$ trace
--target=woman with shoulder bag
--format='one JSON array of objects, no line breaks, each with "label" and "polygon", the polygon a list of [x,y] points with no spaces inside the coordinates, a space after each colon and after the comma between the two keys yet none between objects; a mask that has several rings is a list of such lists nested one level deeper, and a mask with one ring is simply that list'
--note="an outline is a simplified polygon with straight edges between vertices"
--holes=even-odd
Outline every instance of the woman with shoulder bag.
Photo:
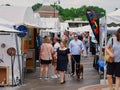
[{"label": "woman with shoulder bag", "polygon": [[[107,64],[107,75],[108,83],[110,90],[114,90],[113,87],[113,83],[112,76],[114,73],[116,81],[115,84],[116,82],[115,86],[115,90],[119,90],[120,84],[120,54],[119,56],[120,50],[120,28],[119,28],[116,33],[116,36],[109,39],[109,40],[106,46],[106,51],[110,56],[110,58],[114,61],[110,63],[109,61]],[[111,46],[113,50],[113,51],[112,53],[109,49]],[[112,38],[113,40],[113,45],[112,42]]]},{"label": "woman with shoulder bag", "polygon": [[39,58],[41,62],[40,69],[40,79],[42,79],[44,69],[45,67],[45,79],[48,79],[48,75],[50,60],[50,55],[52,55],[54,51],[53,47],[51,43],[51,41],[49,37],[46,37],[43,42],[40,48],[40,54]]}]

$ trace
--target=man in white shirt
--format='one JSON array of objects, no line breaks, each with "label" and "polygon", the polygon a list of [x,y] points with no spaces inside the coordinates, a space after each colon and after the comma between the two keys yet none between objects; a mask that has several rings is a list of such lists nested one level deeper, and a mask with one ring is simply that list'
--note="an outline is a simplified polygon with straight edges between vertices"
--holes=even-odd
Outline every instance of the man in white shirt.
[{"label": "man in white shirt", "polygon": [[[52,64],[54,67],[54,74],[56,74],[51,77],[53,78],[58,78],[59,76],[59,75],[56,69],[57,61],[57,57],[56,52],[53,56],[53,60]],[[60,46],[59,41],[58,43],[58,38],[56,37],[54,37],[53,41],[54,45],[54,49],[55,53]]]}]

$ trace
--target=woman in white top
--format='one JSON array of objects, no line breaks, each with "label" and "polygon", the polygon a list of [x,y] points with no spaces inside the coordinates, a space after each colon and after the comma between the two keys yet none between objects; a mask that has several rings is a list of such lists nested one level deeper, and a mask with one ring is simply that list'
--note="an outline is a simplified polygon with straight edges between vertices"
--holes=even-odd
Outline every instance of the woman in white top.
[{"label": "woman in white top", "polygon": [[[119,28],[116,33],[116,37],[114,37],[110,38],[106,47],[106,50],[107,52],[110,56],[113,61],[113,63],[108,63],[107,66],[107,73],[108,83],[111,90],[113,90],[112,79],[112,75],[115,74],[116,82],[115,86],[115,90],[119,90],[120,84],[120,54],[119,56],[120,52],[120,28]],[[113,50],[113,52],[112,52],[109,50],[110,46]]]}]

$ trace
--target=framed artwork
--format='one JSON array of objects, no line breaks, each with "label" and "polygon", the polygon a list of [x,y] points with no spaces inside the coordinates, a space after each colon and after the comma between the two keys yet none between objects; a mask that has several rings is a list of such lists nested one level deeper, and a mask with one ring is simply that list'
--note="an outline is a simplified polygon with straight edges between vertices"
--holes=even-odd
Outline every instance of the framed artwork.
[{"label": "framed artwork", "polygon": [[28,40],[29,48],[32,49],[34,48],[34,28],[29,28],[28,31]]}]

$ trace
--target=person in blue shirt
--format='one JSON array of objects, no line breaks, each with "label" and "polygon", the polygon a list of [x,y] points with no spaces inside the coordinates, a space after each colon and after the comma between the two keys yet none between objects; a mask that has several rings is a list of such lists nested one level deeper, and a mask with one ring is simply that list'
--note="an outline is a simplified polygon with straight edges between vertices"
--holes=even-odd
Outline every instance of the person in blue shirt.
[{"label": "person in blue shirt", "polygon": [[74,39],[70,41],[69,46],[70,52],[72,56],[71,59],[71,66],[72,64],[71,68],[72,66],[72,71],[71,76],[73,76],[75,71],[75,62],[78,63],[80,63],[81,56],[82,52],[83,54],[84,48],[82,41],[78,39],[78,36],[75,32],[74,37]]}]

